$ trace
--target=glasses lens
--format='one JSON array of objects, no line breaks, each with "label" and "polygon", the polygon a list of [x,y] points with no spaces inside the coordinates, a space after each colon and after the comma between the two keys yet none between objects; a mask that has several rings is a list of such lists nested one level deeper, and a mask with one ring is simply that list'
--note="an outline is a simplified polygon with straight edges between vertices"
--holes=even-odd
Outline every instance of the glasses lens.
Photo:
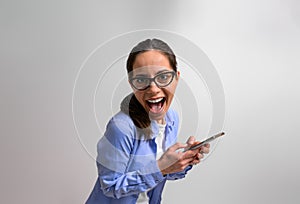
[{"label": "glasses lens", "polygon": [[140,78],[134,78],[132,81],[133,86],[138,89],[143,89],[149,86],[150,82],[150,80],[146,78],[142,78],[142,77]]},{"label": "glasses lens", "polygon": [[166,86],[172,82],[174,76],[174,72],[166,72],[168,73],[163,73],[156,76],[155,78],[155,82],[160,86]]}]

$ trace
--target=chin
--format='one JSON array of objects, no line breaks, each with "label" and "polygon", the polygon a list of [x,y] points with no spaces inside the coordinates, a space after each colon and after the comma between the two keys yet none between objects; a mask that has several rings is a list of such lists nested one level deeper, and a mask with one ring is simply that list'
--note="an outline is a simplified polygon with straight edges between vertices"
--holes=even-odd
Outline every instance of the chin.
[{"label": "chin", "polygon": [[157,113],[154,113],[150,111],[148,111],[149,118],[152,120],[157,120],[155,121],[164,120],[165,116],[167,111],[165,111],[164,107],[162,111],[161,109],[161,112]]},{"label": "chin", "polygon": [[163,120],[165,115],[165,113],[163,114],[157,115],[156,113],[155,115],[150,113],[149,116],[151,120],[157,120],[155,121],[162,120]]}]

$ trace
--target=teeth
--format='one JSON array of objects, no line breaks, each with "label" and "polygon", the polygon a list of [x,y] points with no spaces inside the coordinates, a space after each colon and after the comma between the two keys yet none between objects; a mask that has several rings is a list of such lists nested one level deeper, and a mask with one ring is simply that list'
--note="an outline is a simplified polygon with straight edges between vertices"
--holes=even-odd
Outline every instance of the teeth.
[{"label": "teeth", "polygon": [[160,99],[151,100],[147,100],[148,102],[153,103],[157,103],[163,100],[163,98],[158,98]]}]

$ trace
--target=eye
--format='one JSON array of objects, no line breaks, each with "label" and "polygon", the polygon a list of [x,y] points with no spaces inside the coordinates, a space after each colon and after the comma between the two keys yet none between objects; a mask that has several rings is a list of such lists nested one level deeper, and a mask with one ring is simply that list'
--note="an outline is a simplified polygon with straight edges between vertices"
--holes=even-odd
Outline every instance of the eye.
[{"label": "eye", "polygon": [[146,83],[147,79],[145,78],[137,78],[135,79],[136,83],[142,84]]},{"label": "eye", "polygon": [[159,82],[168,81],[172,75],[171,73],[163,73],[159,75],[158,74],[157,79]]},{"label": "eye", "polygon": [[134,84],[134,85],[140,87],[147,86],[149,82],[149,79],[144,77],[138,77],[136,78],[131,82]]},{"label": "eye", "polygon": [[168,75],[167,74],[163,74],[159,76],[158,77],[159,80],[164,80],[168,78]]}]

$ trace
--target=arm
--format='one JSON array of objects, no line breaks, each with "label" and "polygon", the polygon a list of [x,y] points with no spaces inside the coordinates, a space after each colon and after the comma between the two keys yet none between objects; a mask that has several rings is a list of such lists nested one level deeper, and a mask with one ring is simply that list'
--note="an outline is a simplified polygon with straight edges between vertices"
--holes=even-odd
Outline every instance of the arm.
[{"label": "arm", "polygon": [[[111,120],[108,125],[104,137],[98,142],[98,154],[97,161],[98,173],[102,191],[106,196],[111,197],[118,198],[142,192],[152,188],[165,179],[159,169],[154,155],[139,157],[132,154],[132,151],[135,137],[134,132],[135,130],[133,124],[125,120]],[[133,164],[134,168],[130,168]]]}]

